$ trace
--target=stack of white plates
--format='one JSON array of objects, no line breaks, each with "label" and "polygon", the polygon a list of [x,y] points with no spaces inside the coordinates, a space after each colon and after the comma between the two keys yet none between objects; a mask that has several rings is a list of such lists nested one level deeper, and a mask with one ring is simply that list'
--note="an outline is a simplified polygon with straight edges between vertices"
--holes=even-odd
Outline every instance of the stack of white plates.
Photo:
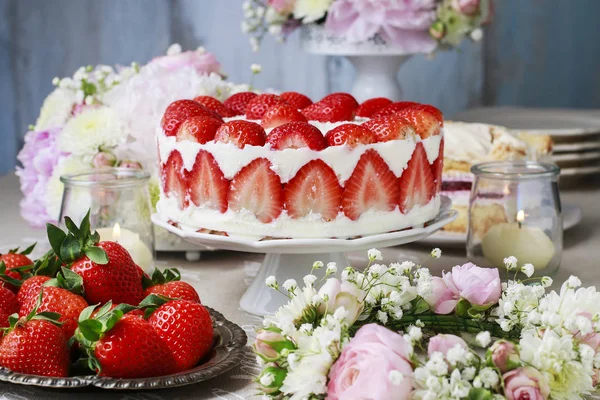
[{"label": "stack of white plates", "polygon": [[533,133],[547,134],[552,137],[554,144],[552,159],[561,169],[561,175],[570,176],[600,173],[600,110],[544,109],[536,108],[486,107],[465,111],[453,117],[455,121],[478,122],[505,126],[514,131]]}]

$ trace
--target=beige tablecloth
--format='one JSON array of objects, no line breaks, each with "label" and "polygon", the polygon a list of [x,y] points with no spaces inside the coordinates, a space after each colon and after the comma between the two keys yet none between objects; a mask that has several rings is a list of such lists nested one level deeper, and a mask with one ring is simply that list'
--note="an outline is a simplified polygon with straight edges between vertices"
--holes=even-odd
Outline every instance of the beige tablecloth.
[{"label": "beige tablecloth", "polygon": [[[250,344],[254,335],[254,327],[260,324],[261,319],[245,312],[239,308],[239,300],[258,270],[263,257],[259,254],[218,251],[204,253],[198,262],[187,262],[182,253],[158,253],[158,267],[178,267],[182,272],[183,278],[191,283],[199,292],[203,303],[220,311],[229,319],[243,327],[248,334]],[[150,400],[173,399],[234,399],[259,398],[252,379],[258,369],[253,354],[248,350],[246,360],[238,367],[220,377],[204,383],[173,389],[142,392],[114,392],[95,389],[65,390],[53,390],[0,383],[0,397],[10,399],[109,399],[145,399]],[[562,282],[572,274],[577,274],[585,285],[600,284],[600,183],[598,179],[590,178],[588,188],[560,193],[563,203],[576,205],[583,210],[583,222],[565,233],[563,262],[554,282]],[[0,252],[36,241],[44,241],[44,232],[30,229],[19,215],[18,203],[21,197],[16,176],[0,177]],[[422,261],[436,274],[457,264],[465,262],[464,249],[445,249],[441,259],[434,261],[427,257],[430,248],[414,244],[382,250],[386,262],[409,260]],[[350,262],[357,267],[366,265],[366,253],[349,253]]]}]

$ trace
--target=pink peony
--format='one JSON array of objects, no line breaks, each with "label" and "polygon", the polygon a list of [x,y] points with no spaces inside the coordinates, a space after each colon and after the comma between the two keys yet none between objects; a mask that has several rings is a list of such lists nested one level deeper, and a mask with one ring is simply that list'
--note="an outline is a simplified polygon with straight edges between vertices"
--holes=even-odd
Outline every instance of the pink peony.
[{"label": "pink peony", "polygon": [[49,222],[56,222],[57,216],[48,215],[46,195],[48,183],[56,166],[66,154],[59,152],[57,144],[57,136],[62,128],[53,128],[45,131],[30,131],[25,136],[25,144],[17,157],[23,167],[17,167],[16,174],[20,179],[21,190],[24,196],[20,203],[21,214],[31,227],[42,228]]},{"label": "pink peony", "polygon": [[[353,339],[344,347],[340,357],[333,366],[329,374],[328,399],[333,400],[341,399],[350,400],[370,399],[387,400],[402,398],[409,398],[412,390],[411,378],[413,371],[409,360],[412,352],[412,347],[402,336],[377,324],[369,324],[360,328]],[[391,375],[401,373],[402,379],[395,382],[391,379]]]},{"label": "pink peony", "polygon": [[436,314],[448,314],[452,312],[456,306],[457,302],[455,299],[454,293],[447,287],[444,280],[439,277],[433,277],[432,279],[433,289],[431,294],[424,296],[425,301],[431,306]]},{"label": "pink peony", "polygon": [[478,12],[480,5],[480,0],[452,0],[452,5],[456,11],[462,14],[468,15],[472,15]]},{"label": "pink peony", "polygon": [[496,341],[490,349],[491,359],[492,363],[503,373],[518,366],[519,360],[519,354],[517,349],[515,345],[511,342],[504,340]]},{"label": "pink peony", "polygon": [[289,14],[293,11],[295,3],[295,0],[268,0],[268,5],[274,9],[280,14],[285,15]]},{"label": "pink peony", "polygon": [[378,1],[364,0],[336,0],[332,5],[327,15],[325,26],[328,33],[337,36],[342,36],[352,43],[356,43],[366,41],[377,33],[381,35],[385,40],[397,47],[400,52],[409,53],[431,52],[436,48],[436,41],[428,34],[428,29],[435,20],[437,0],[405,0],[401,1],[385,0]]},{"label": "pink peony", "polygon": [[221,68],[220,64],[212,53],[204,51],[188,51],[154,58],[149,65],[158,65],[172,72],[184,67],[192,67],[200,74],[219,73]]},{"label": "pink peony", "polygon": [[531,367],[524,367],[505,373],[503,376],[505,391],[505,395],[508,400],[544,400],[548,399],[550,392],[549,387],[543,375],[538,371]]},{"label": "pink peony", "polygon": [[448,351],[458,345],[468,351],[468,346],[466,342],[461,338],[455,335],[449,334],[438,334],[430,339],[428,346],[428,355],[431,356],[434,352],[439,352],[446,355]]}]

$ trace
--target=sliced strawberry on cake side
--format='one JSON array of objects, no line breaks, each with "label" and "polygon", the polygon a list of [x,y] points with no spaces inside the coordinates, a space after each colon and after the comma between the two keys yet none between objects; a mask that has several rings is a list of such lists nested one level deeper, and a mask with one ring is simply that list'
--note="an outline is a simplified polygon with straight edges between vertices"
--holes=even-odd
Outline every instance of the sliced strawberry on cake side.
[{"label": "sliced strawberry on cake side", "polygon": [[229,187],[229,182],[225,177],[214,157],[208,151],[200,150],[197,154],[193,168],[187,175],[188,188],[190,201],[198,207],[202,207],[219,210],[222,213],[226,212],[228,207],[227,198]]},{"label": "sliced strawberry on cake side", "polygon": [[290,105],[298,109],[303,109],[312,104],[314,102],[308,97],[303,94],[296,92],[284,92],[279,95],[284,100]]},{"label": "sliced strawberry on cake side", "polygon": [[325,138],[329,146],[339,146],[346,145],[351,148],[355,148],[357,145],[374,143],[377,141],[374,133],[369,128],[362,125],[352,124],[350,123],[341,125],[329,131],[325,136]]},{"label": "sliced strawberry on cake side", "polygon": [[187,119],[181,124],[177,132],[176,139],[178,141],[185,141],[185,140],[203,144],[213,140],[218,129],[221,126],[223,122],[211,117],[203,116],[195,116]]},{"label": "sliced strawberry on cake side", "polygon": [[271,128],[275,128],[281,125],[292,122],[307,122],[306,117],[299,111],[295,108],[286,104],[277,104],[270,107],[263,116],[261,122],[261,126],[266,129]]},{"label": "sliced strawberry on cake side", "polygon": [[283,208],[282,185],[279,177],[271,168],[271,163],[266,158],[259,158],[254,160],[249,164],[242,168],[234,177],[230,184],[228,195],[229,208],[234,211],[247,210],[254,214],[259,221],[265,223],[269,223],[276,219],[281,213]]},{"label": "sliced strawberry on cake side", "polygon": [[266,141],[266,134],[263,128],[258,124],[254,122],[243,120],[232,120],[222,124],[217,131],[214,138],[215,142],[232,143],[238,147],[243,149],[246,145],[259,146],[263,146]]},{"label": "sliced strawberry on cake side", "polygon": [[414,106],[419,105],[420,103],[409,101],[402,101],[398,102],[395,102],[384,107],[372,115],[372,117],[376,117],[393,115],[402,110]]},{"label": "sliced strawberry on cake side", "polygon": [[310,214],[319,214],[323,220],[330,221],[336,218],[340,210],[341,198],[343,193],[343,189],[339,184],[336,174],[324,161],[317,159],[309,162],[302,167],[296,174],[285,186],[283,191],[284,207],[290,217],[296,219],[304,217]]},{"label": "sliced strawberry on cake side", "polygon": [[418,142],[406,168],[399,179],[399,192],[398,202],[401,212],[405,214],[409,212],[414,206],[423,206],[429,203],[432,197],[435,195],[436,187],[434,175],[428,161],[426,152],[422,142]]},{"label": "sliced strawberry on cake side", "polygon": [[390,116],[376,117],[362,124],[362,126],[371,130],[375,135],[377,142],[386,142],[392,140],[402,140],[408,137],[416,135],[416,131],[409,122],[405,119],[396,115],[388,115]]},{"label": "sliced strawberry on cake side", "polygon": [[375,98],[372,98],[365,101],[361,104],[359,106],[356,110],[356,116],[361,117],[367,118],[371,118],[374,114],[392,103],[390,99],[383,97],[379,97]]},{"label": "sliced strawberry on cake side", "polygon": [[209,109],[215,112],[224,118],[234,116],[230,110],[220,101],[214,97],[210,96],[198,96],[194,98],[194,102],[195,101]]},{"label": "sliced strawberry on cake side", "polygon": [[230,116],[234,116],[243,115],[248,104],[251,100],[258,96],[255,92],[240,92],[232,95],[223,102],[224,106],[229,110]]},{"label": "sliced strawberry on cake side", "polygon": [[306,122],[292,122],[277,127],[271,131],[267,138],[267,143],[271,144],[271,149],[276,150],[291,149],[295,149],[307,147],[313,150],[318,151],[327,147],[327,143],[324,137],[318,128]]},{"label": "sliced strawberry on cake side", "polygon": [[162,166],[162,180],[163,190],[166,196],[174,198],[178,201],[178,205],[180,209],[184,209],[188,205],[187,188],[183,159],[179,151],[176,150],[170,153],[168,160]]},{"label": "sliced strawberry on cake side", "polygon": [[364,213],[368,211],[391,211],[396,208],[399,194],[398,180],[382,157],[374,149],[368,149],[360,158],[352,174],[346,182],[342,199],[342,208],[345,215],[352,220],[357,220]]},{"label": "sliced strawberry on cake side", "polygon": [[167,136],[176,136],[180,125],[187,119],[193,116],[205,116],[212,117],[222,122],[222,118],[218,114],[202,105],[192,100],[179,100],[172,103],[166,108],[161,121],[161,126]]},{"label": "sliced strawberry on cake side", "polygon": [[279,104],[285,104],[285,101],[278,96],[278,95],[266,93],[267,94],[261,94],[255,97],[249,101],[247,105],[245,110],[246,118],[250,120],[261,120],[264,115],[269,108],[274,105]]},{"label": "sliced strawberry on cake side", "polygon": [[442,136],[440,143],[439,151],[438,156],[431,165],[432,173],[434,177],[434,180],[436,188],[436,192],[440,192],[442,185],[443,164],[444,144],[444,139]]},{"label": "sliced strawberry on cake side", "polygon": [[413,127],[418,135],[423,139],[440,134],[442,125],[437,115],[425,109],[415,108],[410,107],[402,110],[395,114],[395,115],[406,119]]}]

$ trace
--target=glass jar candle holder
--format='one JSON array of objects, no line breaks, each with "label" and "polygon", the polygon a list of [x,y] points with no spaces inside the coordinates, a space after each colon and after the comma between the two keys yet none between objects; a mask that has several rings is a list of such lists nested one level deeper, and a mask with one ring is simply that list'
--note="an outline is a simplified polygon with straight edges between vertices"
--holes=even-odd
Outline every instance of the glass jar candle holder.
[{"label": "glass jar candle holder", "polygon": [[151,221],[151,207],[148,190],[148,183],[150,176],[147,172],[138,169],[118,168],[105,168],[69,175],[65,175],[60,178],[64,185],[59,224],[64,229],[64,217],[69,216],[75,223],[79,224],[89,210],[91,228],[99,233],[102,241],[116,241],[129,251],[135,263],[143,269],[147,270],[154,265],[154,233]]},{"label": "glass jar candle holder", "polygon": [[562,253],[563,231],[561,208],[558,185],[559,168],[553,164],[528,161],[484,162],[472,167],[471,171],[475,177],[469,203],[469,225],[467,241],[467,255],[470,260],[480,266],[504,268],[504,259],[510,256],[516,257],[518,268],[528,263],[533,265],[537,276],[553,276],[559,268]]}]

